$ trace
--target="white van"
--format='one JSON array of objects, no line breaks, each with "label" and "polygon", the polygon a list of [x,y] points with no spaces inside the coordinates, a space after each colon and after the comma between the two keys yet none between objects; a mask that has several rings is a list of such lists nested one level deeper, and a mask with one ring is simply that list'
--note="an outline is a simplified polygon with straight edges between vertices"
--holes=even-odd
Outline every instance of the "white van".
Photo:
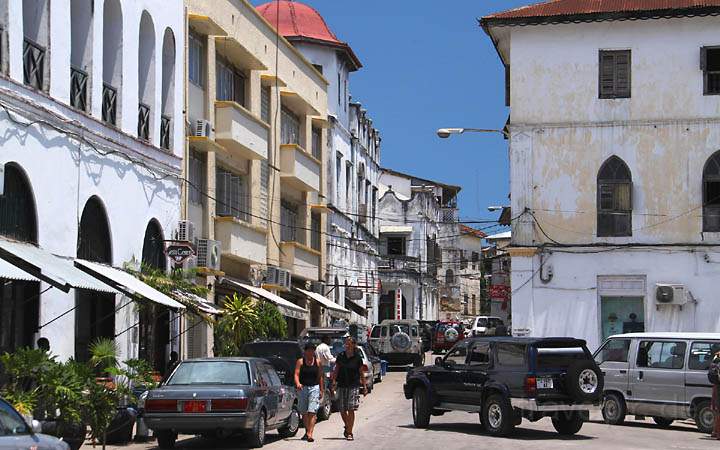
[{"label": "white van", "polygon": [[714,415],[711,408],[712,387],[706,375],[713,354],[720,349],[720,333],[629,333],[609,337],[595,353],[595,359],[605,376],[603,416],[608,424],[621,424],[627,415],[645,416],[652,417],[659,426],[668,427],[675,420],[694,419],[699,430],[705,433],[712,432]]}]

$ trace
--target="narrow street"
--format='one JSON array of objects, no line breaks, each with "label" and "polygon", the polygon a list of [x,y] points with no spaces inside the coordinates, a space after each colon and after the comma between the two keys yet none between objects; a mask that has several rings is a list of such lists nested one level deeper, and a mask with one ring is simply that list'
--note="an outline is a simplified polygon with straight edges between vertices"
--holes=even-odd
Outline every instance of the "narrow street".
[{"label": "narrow street", "polygon": [[[409,401],[402,395],[402,387],[405,377],[405,371],[396,371],[388,374],[381,384],[376,385],[374,392],[363,399],[358,416],[354,442],[347,442],[342,437],[342,421],[339,413],[334,413],[329,421],[320,423],[316,428],[314,445],[301,441],[302,429],[295,438],[281,440],[275,432],[269,432],[265,449],[296,449],[304,448],[345,449],[351,446],[364,449],[447,448],[457,449],[486,448],[495,450],[514,449],[611,449],[615,450],[648,449],[717,449],[717,442],[696,431],[692,422],[677,422],[668,430],[659,429],[652,421],[631,421],[620,427],[603,424],[599,415],[585,425],[577,436],[563,439],[555,432],[548,418],[535,423],[523,422],[512,438],[492,438],[482,432],[476,415],[459,412],[448,413],[441,417],[433,417],[429,430],[416,429],[413,425]],[[244,449],[241,438],[219,441],[180,436],[177,449]],[[149,450],[157,448],[154,443],[107,448],[110,450]]]}]

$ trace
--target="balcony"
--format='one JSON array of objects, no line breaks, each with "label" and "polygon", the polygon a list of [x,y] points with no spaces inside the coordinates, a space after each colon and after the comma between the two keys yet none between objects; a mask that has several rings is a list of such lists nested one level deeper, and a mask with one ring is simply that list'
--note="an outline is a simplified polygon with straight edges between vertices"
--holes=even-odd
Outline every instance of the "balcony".
[{"label": "balcony", "polygon": [[137,128],[138,137],[143,140],[149,141],[150,137],[150,107],[144,104],[140,103],[138,107],[138,130]]},{"label": "balcony", "polygon": [[295,144],[280,145],[281,151],[280,163],[281,175],[281,180],[288,185],[298,190],[305,192],[320,192],[320,184],[321,162],[311,156],[301,147]]},{"label": "balcony", "polygon": [[266,229],[251,224],[233,217],[215,217],[215,238],[221,242],[221,250],[222,256],[244,263],[255,264],[265,264],[267,260],[266,245],[267,238]]},{"label": "balcony", "polygon": [[102,105],[102,121],[116,127],[117,123],[117,89],[104,82],[103,86]]},{"label": "balcony", "polygon": [[318,280],[321,255],[322,253],[297,242],[281,242],[280,264],[282,268],[286,269],[292,272],[293,276],[297,276],[307,280]]},{"label": "balcony", "polygon": [[88,73],[83,71],[80,69],[73,66],[71,68],[71,83],[70,96],[71,106],[82,111],[87,111],[87,89]]},{"label": "balcony", "polygon": [[420,265],[419,259],[420,258],[400,255],[385,255],[380,257],[378,263],[378,269],[388,271],[417,271]]},{"label": "balcony", "polygon": [[171,117],[164,115],[161,116],[160,139],[160,144],[161,148],[168,150],[170,149],[171,135]]},{"label": "balcony", "polygon": [[42,46],[26,38],[24,39],[23,54],[23,67],[24,83],[38,90],[44,90],[45,61],[46,49]]},{"label": "balcony", "polygon": [[216,141],[231,153],[252,160],[266,160],[268,155],[269,126],[239,104],[229,101],[215,101],[216,114],[215,133]]}]

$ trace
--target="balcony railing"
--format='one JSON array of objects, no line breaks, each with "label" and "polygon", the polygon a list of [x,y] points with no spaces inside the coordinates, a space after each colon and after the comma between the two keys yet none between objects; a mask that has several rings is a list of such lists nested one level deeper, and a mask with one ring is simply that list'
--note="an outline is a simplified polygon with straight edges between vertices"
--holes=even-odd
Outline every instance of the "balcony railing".
[{"label": "balcony railing", "polygon": [[88,73],[71,65],[71,83],[70,96],[71,106],[82,111],[87,111],[87,89]]},{"label": "balcony railing", "polygon": [[36,89],[41,90],[44,88],[44,66],[46,49],[40,45],[26,38],[24,41],[23,55],[24,69],[24,83]]},{"label": "balcony railing", "polygon": [[102,120],[107,123],[113,125],[117,125],[117,89],[105,83],[103,84],[102,107]]},{"label": "balcony railing", "polygon": [[150,107],[144,104],[140,103],[138,109],[138,125],[137,129],[138,137],[141,139],[148,141],[150,136],[149,134],[150,126]]},{"label": "balcony railing", "polygon": [[160,139],[160,146],[165,149],[170,149],[171,119],[169,116],[163,115],[161,116]]},{"label": "balcony railing", "polygon": [[458,222],[458,209],[454,207],[447,207],[445,208],[441,208],[441,222],[451,224]]},{"label": "balcony railing", "polygon": [[415,271],[419,268],[420,262],[417,257],[398,255],[385,255],[380,257],[378,264],[378,268],[382,270],[411,270]]}]

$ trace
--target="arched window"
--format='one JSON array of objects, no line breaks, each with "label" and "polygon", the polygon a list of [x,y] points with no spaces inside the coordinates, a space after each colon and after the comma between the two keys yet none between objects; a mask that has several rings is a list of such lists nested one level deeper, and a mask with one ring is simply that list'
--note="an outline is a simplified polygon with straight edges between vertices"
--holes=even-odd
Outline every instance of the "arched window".
[{"label": "arched window", "polygon": [[[99,338],[108,338],[113,339],[115,335],[115,295],[86,290],[76,290],[75,331],[75,359],[81,362],[87,361],[90,357],[89,346]],[[104,206],[97,197],[92,197],[87,202],[82,213],[78,235],[78,243],[77,258],[84,259],[111,265],[112,255],[111,234]]]},{"label": "arched window", "polygon": [[0,234],[13,239],[37,244],[37,221],[34,197],[28,180],[20,167],[12,163],[5,166],[4,185],[4,190],[0,198]]},{"label": "arched window", "polygon": [[70,102],[73,107],[87,112],[89,103],[88,95],[91,91],[89,87],[93,44],[92,32],[93,14],[92,1],[71,1],[71,69]]},{"label": "arched window", "polygon": [[445,283],[449,285],[451,285],[455,283],[455,278],[454,273],[452,269],[448,269],[446,272],[445,277]]},{"label": "arched window", "polygon": [[102,111],[102,121],[117,127],[121,111],[121,101],[122,69],[123,19],[121,7],[119,0],[105,0],[103,18],[103,78]]},{"label": "arched window", "polygon": [[632,235],[632,179],[630,170],[624,162],[616,156],[612,156],[603,164],[598,173],[597,184],[597,237],[619,237]]},{"label": "arched window", "polygon": [[703,173],[703,231],[708,232],[720,232],[720,150],[710,157],[705,166]]},{"label": "arched window", "polygon": [[151,140],[153,102],[155,94],[155,34],[153,21],[148,12],[144,11],[141,18],[139,31],[138,74],[138,96],[139,100],[137,129],[139,138],[149,141]]},{"label": "arched window", "polygon": [[23,65],[24,83],[38,90],[49,91],[49,78],[50,61],[48,53],[49,45],[49,0],[23,0],[23,32],[24,36],[23,47]]},{"label": "arched window", "polygon": [[171,29],[166,28],[163,40],[162,59],[162,106],[161,113],[160,146],[169,150],[172,146],[172,119],[174,104],[175,74],[175,60],[176,56],[174,35]]},{"label": "arched window", "polygon": [[153,219],[147,226],[144,239],[142,254],[142,263],[150,267],[164,271],[166,270],[167,262],[164,250],[164,241],[162,229],[158,222]]}]

